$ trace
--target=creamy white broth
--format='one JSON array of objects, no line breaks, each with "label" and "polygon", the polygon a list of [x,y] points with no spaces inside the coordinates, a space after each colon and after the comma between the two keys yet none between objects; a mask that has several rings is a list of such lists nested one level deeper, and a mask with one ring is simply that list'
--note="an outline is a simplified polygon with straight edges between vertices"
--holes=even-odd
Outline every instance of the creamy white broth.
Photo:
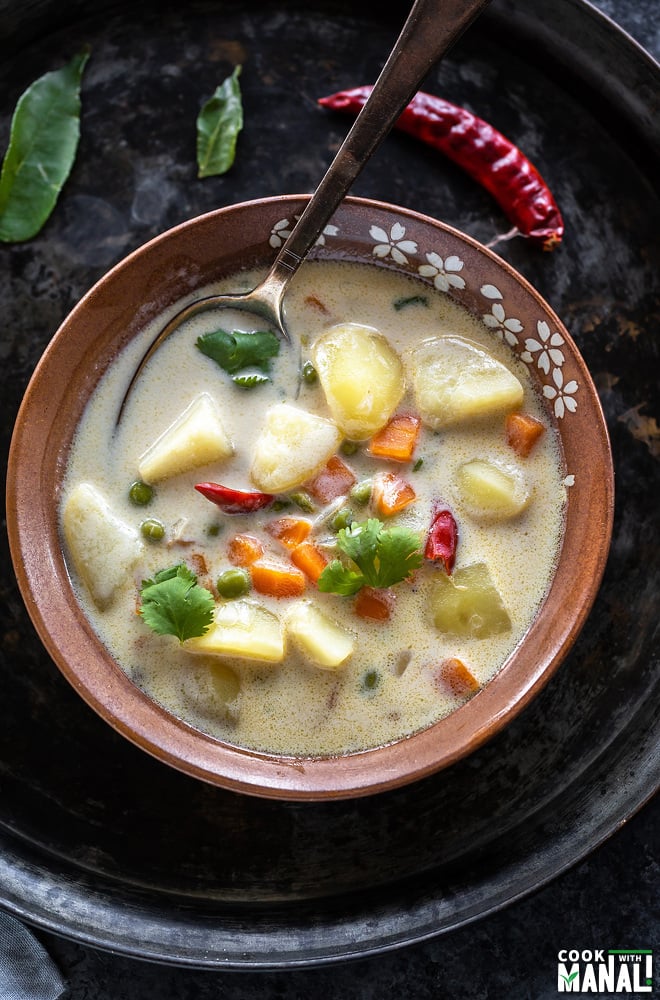
[{"label": "creamy white broth", "polygon": [[[139,582],[180,561],[195,569],[194,554],[203,554],[211,581],[228,568],[227,543],[237,533],[261,534],[260,525],[283,515],[319,518],[321,509],[305,514],[290,505],[279,514],[270,509],[247,515],[225,515],[195,491],[194,484],[209,480],[240,489],[255,489],[250,477],[252,446],[270,407],[283,401],[325,417],[330,416],[321,386],[298,381],[296,349],[284,344],[272,367],[270,382],[249,390],[236,387],[223,370],[194,347],[198,336],[213,329],[248,329],[245,315],[224,313],[202,314],[165,342],[145,369],[116,430],[116,413],[135,366],[162,321],[151,326],[118,358],[88,404],[70,454],[62,504],[80,482],[92,483],[120,520],[137,532],[145,517],[159,518],[167,531],[162,541],[143,544],[140,559],[128,572],[111,605],[100,612],[70,563],[72,577],[82,606],[108,650],[135,683],[176,716],[221,739],[252,749],[303,756],[343,753],[388,743],[427,726],[459,707],[464,700],[436,681],[435,667],[448,657],[462,660],[482,687],[490,680],[521,641],[548,590],[561,540],[565,494],[559,443],[525,368],[489,330],[449,297],[416,280],[368,265],[308,261],[295,277],[287,297],[287,321],[294,338],[303,342],[303,358],[326,328],[346,321],[376,328],[400,355],[408,374],[406,393],[395,412],[411,412],[415,406],[410,385],[411,350],[421,341],[449,333],[477,343],[516,374],[524,387],[523,409],[548,427],[527,458],[517,458],[505,440],[503,416],[436,431],[423,427],[415,453],[422,466],[396,465],[396,470],[414,486],[418,500],[391,520],[426,533],[434,502],[441,499],[453,512],[460,527],[456,569],[485,562],[511,620],[511,630],[483,639],[442,634],[433,623],[428,605],[439,567],[425,564],[410,582],[397,583],[394,610],[389,622],[373,622],[355,616],[352,598],[322,593],[310,582],[304,596],[356,639],[353,655],[337,670],[321,670],[288,641],[283,663],[203,656],[189,652],[175,637],[154,635],[136,612]],[[127,497],[143,452],[202,391],[216,400],[235,450],[229,458],[158,483],[149,506],[138,508]],[[463,508],[455,481],[459,466],[477,457],[521,468],[532,493],[526,510],[507,521],[479,522]],[[362,445],[354,454],[341,456],[359,481],[390,465],[367,455]],[[253,591],[245,598],[283,617],[291,599],[268,597]],[[420,294],[427,302],[396,310],[394,302]],[[358,521],[374,513],[347,501]],[[276,541],[264,536],[278,560],[286,555]],[[258,275],[245,275],[240,284],[251,288]],[[325,540],[333,533],[323,527],[315,536]],[[236,278],[221,287],[236,291]]]}]

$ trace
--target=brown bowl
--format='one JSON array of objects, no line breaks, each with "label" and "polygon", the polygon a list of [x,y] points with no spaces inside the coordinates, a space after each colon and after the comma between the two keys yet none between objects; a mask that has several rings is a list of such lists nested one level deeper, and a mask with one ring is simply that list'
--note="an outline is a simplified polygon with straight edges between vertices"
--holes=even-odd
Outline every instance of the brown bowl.
[{"label": "brown bowl", "polygon": [[610,542],[613,511],[613,468],[606,429],[595,387],[570,335],[540,295],[504,261],[465,235],[421,214],[364,199],[348,198],[333,217],[333,230],[312,256],[368,262],[414,274],[432,250],[442,259],[460,257],[462,281],[453,281],[448,269],[447,287],[457,300],[479,316],[527,362],[559,430],[569,488],[562,547],[556,573],[542,608],[525,637],[496,676],[470,701],[426,730],[383,747],[331,758],[296,758],[252,752],[214,739],[169,714],[142,692],[110,657],[82,612],[68,576],[58,532],[58,496],[72,438],[91,392],[114,358],[141,328],[182,296],[244,268],[262,267],[271,260],[278,233],[303,209],[305,196],[288,196],[239,204],[187,222],[151,241],[113,268],[77,305],[53,337],[28,386],[14,429],[7,478],[7,515],[11,553],[20,589],[40,639],[64,675],[94,710],[123,735],[160,760],[195,777],[232,790],[273,798],[304,800],[342,798],[380,792],[429,775],[472,752],[516,716],[549,680],[584,624],[600,584]]}]

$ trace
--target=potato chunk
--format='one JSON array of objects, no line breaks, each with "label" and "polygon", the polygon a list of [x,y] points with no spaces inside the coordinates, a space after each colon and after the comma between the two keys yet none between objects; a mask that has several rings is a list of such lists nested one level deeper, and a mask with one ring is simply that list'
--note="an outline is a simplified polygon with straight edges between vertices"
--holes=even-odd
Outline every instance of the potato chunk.
[{"label": "potato chunk", "polygon": [[247,600],[234,600],[218,606],[212,626],[204,635],[187,640],[184,645],[190,652],[242,658],[277,663],[284,659],[284,629],[280,618],[261,605]]},{"label": "potato chunk", "polygon": [[444,573],[439,573],[431,594],[431,610],[435,625],[440,631],[455,635],[482,639],[507,631],[511,628],[511,621],[500,595],[493,582],[488,569],[484,563],[475,563],[457,570],[450,576]]},{"label": "potato chunk", "polygon": [[511,371],[477,344],[456,335],[427,339],[413,352],[414,388],[418,409],[424,423],[436,430],[471,420],[503,414],[520,406],[523,399],[523,385]]},{"label": "potato chunk", "polygon": [[184,700],[198,713],[209,718],[217,717],[231,723],[236,723],[240,712],[241,682],[238,673],[222,660],[212,656],[205,658],[199,656],[195,658],[195,668],[186,666],[181,672],[180,678],[181,690]]},{"label": "potato chunk", "polygon": [[338,448],[343,436],[334,422],[286,403],[275,405],[268,410],[263,428],[257,438],[252,460],[251,477],[255,485],[264,492],[279,493],[293,488],[305,482],[324,466]]},{"label": "potato chunk", "polygon": [[335,325],[325,331],[313,346],[313,360],[331,413],[344,435],[354,440],[366,440],[382,428],[388,421],[401,399],[405,388],[403,367],[398,355],[383,335],[373,328],[351,323]]},{"label": "potato chunk", "polygon": [[144,547],[137,531],[125,523],[114,513],[101,493],[92,484],[80,483],[70,493],[63,510],[62,524],[67,548],[75,569],[88,589],[96,606],[102,611],[112,604],[117,590],[128,578]]},{"label": "potato chunk", "polygon": [[310,602],[298,602],[290,610],[286,619],[286,628],[306,656],[319,667],[332,670],[341,666],[352,655],[354,648],[354,638],[344,629],[331,620]]},{"label": "potato chunk", "polygon": [[139,459],[139,475],[143,481],[151,484],[231,456],[234,450],[223,424],[215,402],[209,394],[201,392]]},{"label": "potato chunk", "polygon": [[513,466],[501,466],[488,460],[474,459],[460,466],[457,472],[457,482],[460,498],[472,516],[478,519],[491,520],[505,520],[516,516],[529,505],[530,493],[521,472]]}]

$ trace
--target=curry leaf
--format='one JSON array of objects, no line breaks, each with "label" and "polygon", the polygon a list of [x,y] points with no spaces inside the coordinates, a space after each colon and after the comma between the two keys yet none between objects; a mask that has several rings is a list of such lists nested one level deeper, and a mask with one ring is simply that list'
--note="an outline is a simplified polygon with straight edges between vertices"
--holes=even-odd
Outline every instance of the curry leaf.
[{"label": "curry leaf", "polygon": [[237,330],[230,332],[220,329],[200,336],[195,343],[201,352],[212,359],[229,374],[233,375],[248,367],[256,367],[265,373],[269,371],[270,360],[278,355],[280,348],[280,342],[277,336],[270,331],[254,331],[246,332]]},{"label": "curry leaf", "polygon": [[238,135],[243,126],[243,115],[241,91],[238,78],[241,70],[241,66],[236,66],[233,73],[217,88],[214,94],[202,107],[197,119],[197,154],[198,176],[202,178],[226,173],[234,162]]},{"label": "curry leaf", "polygon": [[9,145],[5,155],[0,176],[0,240],[7,242],[22,242],[30,239],[40,231],[52,212],[62,187],[69,174],[75,158],[80,134],[80,83],[89,52],[78,53],[65,67],[45,74],[28,87],[17,103],[11,124]]}]

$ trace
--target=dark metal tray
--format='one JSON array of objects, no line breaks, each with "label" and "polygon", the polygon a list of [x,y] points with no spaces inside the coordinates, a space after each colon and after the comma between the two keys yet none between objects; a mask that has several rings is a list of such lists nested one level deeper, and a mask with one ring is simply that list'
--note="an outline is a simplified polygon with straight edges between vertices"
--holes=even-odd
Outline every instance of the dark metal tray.
[{"label": "dark metal tray", "polygon": [[[658,784],[658,516],[660,437],[657,425],[660,325],[660,200],[652,181],[660,175],[660,68],[622,32],[582,0],[493,0],[492,6],[427,81],[426,88],[472,108],[524,147],[546,176],[567,218],[566,243],[553,254],[541,254],[522,239],[500,244],[498,251],[534,283],[568,324],[597,382],[610,429],[617,473],[617,511],[612,551],[600,595],[575,649],[544,692],[507,730],[466,761],[411,787],[369,799],[323,805],[284,804],[228,794],[172,771],[135,749],[100,721],[61,677],[37,640],[17,591],[3,537],[0,644],[0,904],[37,927],[127,955],[204,968],[287,968],[367,955],[448,931],[481,917],[547,883],[608,837],[652,795]],[[0,247],[2,447],[6,457],[13,420],[34,364],[66,312],[106,269],[140,243],[180,220],[237,200],[313,189],[348,124],[314,106],[317,95],[374,79],[400,25],[375,4],[357,6],[335,0],[249,4],[209,1],[185,4],[29,4],[0,4],[0,135],[5,139],[14,102],[33,78],[67,60],[87,41],[93,50],[84,81],[82,139],[74,172],[48,225],[31,244]],[[491,198],[447,162],[403,136],[391,135],[353,191],[433,214],[486,242],[509,227]],[[194,164],[194,120],[199,106],[239,61],[246,119],[235,167],[225,177],[198,181]]]}]

